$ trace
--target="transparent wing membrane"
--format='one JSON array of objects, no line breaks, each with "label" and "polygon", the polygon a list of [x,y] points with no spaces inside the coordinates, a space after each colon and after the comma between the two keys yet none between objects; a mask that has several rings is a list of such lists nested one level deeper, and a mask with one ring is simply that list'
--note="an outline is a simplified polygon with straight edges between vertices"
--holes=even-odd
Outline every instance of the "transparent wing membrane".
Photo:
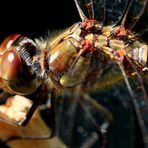
[{"label": "transparent wing membrane", "polygon": [[106,3],[105,5],[105,0],[77,0],[78,3],[80,7],[86,16],[90,19],[95,19],[101,22],[102,23],[104,22],[105,10],[105,8],[104,10]]},{"label": "transparent wing membrane", "polygon": [[87,18],[92,19],[92,18],[98,20],[101,24],[108,25],[114,25],[118,24],[121,20],[123,16],[126,11],[127,6],[128,8],[129,0],[121,0],[123,1],[117,0],[86,0],[77,0],[78,3],[83,12],[86,16]]},{"label": "transparent wing membrane", "polygon": [[[127,28],[132,29],[134,29],[134,27],[139,26],[139,28],[140,29],[140,27],[145,28],[147,27],[144,25],[145,24],[147,24],[148,22],[146,19],[146,16],[144,16],[143,15],[148,15],[148,1],[146,0],[133,0],[131,7],[128,12],[127,15],[126,24],[125,24]],[[137,24],[139,23],[142,22],[142,24],[143,22],[143,26],[140,26]],[[142,15],[143,17],[145,17],[145,21],[140,20],[142,19],[142,17],[141,19]],[[139,31],[141,31],[139,30],[137,31],[140,33]]]},{"label": "transparent wing membrane", "polygon": [[129,1],[127,0],[113,0],[109,1],[111,0],[106,0],[106,9],[105,7],[106,11],[105,20],[105,25],[114,25],[118,24],[121,20],[123,16],[126,11],[127,6],[128,8]]}]

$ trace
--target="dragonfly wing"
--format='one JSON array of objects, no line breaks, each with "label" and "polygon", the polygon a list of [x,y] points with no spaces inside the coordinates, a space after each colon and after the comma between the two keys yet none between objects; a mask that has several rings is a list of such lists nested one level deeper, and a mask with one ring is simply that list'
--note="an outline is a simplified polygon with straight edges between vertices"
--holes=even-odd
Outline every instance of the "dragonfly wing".
[{"label": "dragonfly wing", "polygon": [[91,19],[95,19],[101,22],[102,23],[104,22],[105,14],[105,0],[77,0],[78,3],[83,12],[87,17],[87,18]]},{"label": "dragonfly wing", "polygon": [[94,19],[98,20],[101,24],[110,25],[114,25],[118,23],[122,18],[124,14],[129,3],[129,1],[127,0],[109,0],[76,0],[76,1],[83,12],[86,16],[86,17],[90,19]]},{"label": "dragonfly wing", "polygon": [[140,28],[143,30],[143,28],[146,28],[146,25],[148,30],[148,22],[146,18],[148,17],[148,0],[133,0],[132,4],[127,14],[127,16],[125,24],[126,28],[132,29],[136,31],[138,26],[138,33]]},{"label": "dragonfly wing", "polygon": [[105,25],[114,25],[118,24],[121,20],[123,16],[126,11],[127,6],[128,8],[129,1],[127,0],[113,0],[109,1],[111,0],[106,0],[106,10],[105,21]]}]

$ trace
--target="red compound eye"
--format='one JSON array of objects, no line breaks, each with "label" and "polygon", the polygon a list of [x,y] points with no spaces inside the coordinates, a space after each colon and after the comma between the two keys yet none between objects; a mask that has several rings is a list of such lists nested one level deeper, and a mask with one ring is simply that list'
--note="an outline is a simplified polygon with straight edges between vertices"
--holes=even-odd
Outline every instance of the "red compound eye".
[{"label": "red compound eye", "polygon": [[2,43],[0,47],[0,53],[3,53],[6,49],[10,48],[12,44],[20,35],[21,34],[13,34],[15,35],[11,35],[6,38]]},{"label": "red compound eye", "polygon": [[[27,95],[33,93],[41,84],[42,82],[43,81],[36,78],[36,73],[35,73],[30,65],[28,66],[26,62],[22,57],[18,51],[17,52],[17,47],[19,47],[19,49],[24,49],[26,52],[33,48],[33,53],[35,52],[36,47],[33,41],[29,39],[24,37],[20,38],[18,37],[22,37],[18,34],[10,36],[2,43],[2,44],[0,47],[0,78],[4,84],[6,88],[6,92],[8,89],[8,91],[16,94]],[[31,59],[30,55],[28,54],[30,58]],[[30,52],[31,54],[32,52],[32,51]]]},{"label": "red compound eye", "polygon": [[1,70],[1,77],[6,80],[13,80],[17,78],[18,74],[20,71],[20,70],[22,63],[20,57],[17,52],[18,51],[16,51],[12,49],[8,50],[5,52],[4,53],[1,57],[0,72]]}]

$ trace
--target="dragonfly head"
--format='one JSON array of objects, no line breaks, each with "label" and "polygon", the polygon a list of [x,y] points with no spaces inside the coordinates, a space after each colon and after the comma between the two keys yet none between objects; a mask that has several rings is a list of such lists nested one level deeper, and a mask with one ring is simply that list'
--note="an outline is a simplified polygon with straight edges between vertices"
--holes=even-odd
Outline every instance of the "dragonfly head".
[{"label": "dragonfly head", "polygon": [[16,94],[20,94],[27,95],[33,93],[40,85],[42,81],[41,80],[37,78],[36,74],[33,69],[34,65],[33,60],[33,58],[37,53],[38,48],[34,41],[18,34],[16,34],[10,36],[3,41],[0,47],[0,82],[1,80],[4,86],[5,86],[6,90],[10,90],[9,92],[15,93]]}]

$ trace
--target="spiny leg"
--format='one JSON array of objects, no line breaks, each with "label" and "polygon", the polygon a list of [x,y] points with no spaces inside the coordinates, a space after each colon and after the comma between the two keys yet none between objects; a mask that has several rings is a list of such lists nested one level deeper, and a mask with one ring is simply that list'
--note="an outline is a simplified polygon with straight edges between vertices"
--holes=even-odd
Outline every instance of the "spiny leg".
[{"label": "spiny leg", "polygon": [[103,114],[106,120],[101,127],[103,133],[106,129],[107,131],[108,126],[112,123],[113,119],[113,116],[111,112],[106,108],[97,102],[97,101],[90,97],[90,95],[86,94],[84,94],[83,99],[88,103],[95,109],[100,113]]},{"label": "spiny leg", "polygon": [[[113,119],[113,117],[110,111],[108,111],[105,107],[100,104],[95,100],[92,98],[87,94],[83,94],[83,96],[81,100],[80,99],[80,104],[83,109],[87,114],[88,118],[91,119],[91,120],[98,130],[102,141],[101,148],[102,148],[106,147],[107,141],[106,133],[108,128],[111,124]],[[103,115],[104,119],[105,117],[105,121],[103,122],[101,126],[96,122],[96,120],[91,113],[87,107],[86,109],[85,103],[87,103],[93,108],[100,114]],[[94,138],[97,140],[96,135]],[[92,143],[88,143],[91,145],[92,145]],[[93,140],[92,142],[94,142]]]},{"label": "spiny leg", "polygon": [[[133,107],[134,107],[137,117],[141,130],[143,136],[143,140],[146,147],[148,147],[148,132],[147,123],[148,121],[146,117],[145,119],[145,116],[148,112],[148,102],[147,98],[148,99],[146,91],[144,87],[144,85],[141,77],[139,73],[136,68],[136,64],[135,66],[133,62],[131,65],[133,69],[136,73],[136,78],[132,82],[130,81],[128,75],[127,77],[126,70],[124,68],[123,64],[120,62],[118,62],[120,68],[124,77],[124,79],[130,94],[132,98]],[[130,61],[129,58],[128,60]]]}]

